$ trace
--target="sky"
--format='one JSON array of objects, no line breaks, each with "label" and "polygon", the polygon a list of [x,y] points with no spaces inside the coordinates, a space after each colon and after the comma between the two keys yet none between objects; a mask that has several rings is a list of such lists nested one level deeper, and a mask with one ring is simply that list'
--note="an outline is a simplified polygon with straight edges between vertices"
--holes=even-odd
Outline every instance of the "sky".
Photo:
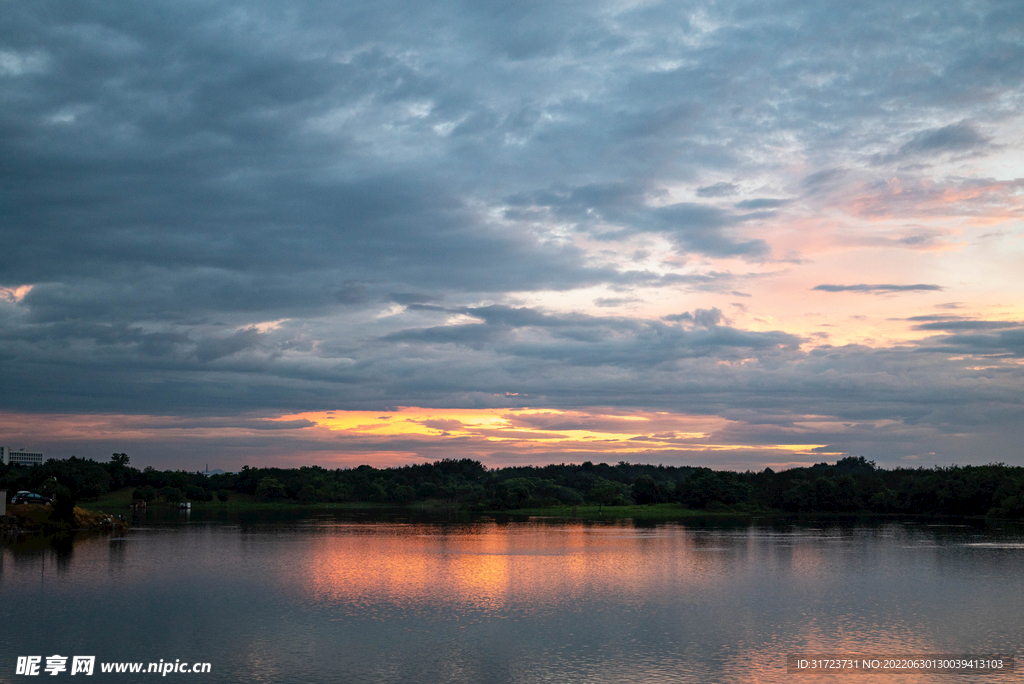
[{"label": "sky", "polygon": [[1000,462],[1023,465],[1024,383],[1024,2],[737,0],[728,2],[563,0],[370,2],[156,0],[115,2],[3,1],[0,10],[0,444],[62,458],[129,453],[133,465],[192,470],[252,466],[397,466],[445,458],[476,458],[487,466],[620,461],[733,469],[789,468],[860,454],[886,468]]}]

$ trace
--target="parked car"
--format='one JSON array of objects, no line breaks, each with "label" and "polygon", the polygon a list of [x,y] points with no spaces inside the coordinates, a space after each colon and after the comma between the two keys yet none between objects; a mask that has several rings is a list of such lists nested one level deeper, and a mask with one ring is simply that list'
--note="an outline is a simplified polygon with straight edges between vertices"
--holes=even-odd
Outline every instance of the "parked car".
[{"label": "parked car", "polygon": [[53,502],[50,498],[28,491],[19,491],[12,499],[12,505],[25,504],[50,504]]}]

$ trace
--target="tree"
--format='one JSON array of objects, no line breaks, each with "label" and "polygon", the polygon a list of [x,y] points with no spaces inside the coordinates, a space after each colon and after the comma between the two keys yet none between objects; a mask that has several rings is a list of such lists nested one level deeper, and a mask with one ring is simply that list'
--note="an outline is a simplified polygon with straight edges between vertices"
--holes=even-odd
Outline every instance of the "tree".
[{"label": "tree", "polygon": [[405,485],[399,485],[394,488],[391,496],[394,501],[405,506],[415,500],[416,492],[412,487]]},{"label": "tree", "polygon": [[60,484],[56,484],[53,489],[52,494],[54,500],[53,505],[53,511],[51,515],[51,520],[72,525],[75,523],[74,512],[76,501],[72,491],[67,487]]},{"label": "tree", "polygon": [[386,490],[379,479],[371,480],[363,474],[356,479],[354,490],[356,498],[361,501],[381,502],[386,499]]},{"label": "tree", "polygon": [[604,505],[616,505],[622,502],[622,496],[618,485],[612,482],[607,481],[603,484],[600,484],[591,489],[589,493],[589,498],[599,504],[599,515]]},{"label": "tree", "polygon": [[298,492],[296,498],[300,501],[306,503],[311,503],[317,501],[318,497],[316,489],[310,484],[306,484],[301,487]]},{"label": "tree", "polygon": [[896,493],[887,488],[883,488],[872,496],[869,501],[872,510],[876,512],[886,513],[896,511],[898,500]]},{"label": "tree", "polygon": [[184,497],[184,493],[180,489],[173,487],[167,486],[159,489],[159,494],[169,503],[179,503]]},{"label": "tree", "polygon": [[283,498],[287,496],[287,491],[284,485],[278,479],[271,477],[263,477],[258,484],[255,493],[256,495],[266,499],[275,498]]},{"label": "tree", "polygon": [[154,501],[158,495],[158,491],[152,485],[146,485],[141,487],[137,487],[132,494],[132,499],[142,499],[143,501],[150,502]]},{"label": "tree", "polygon": [[112,480],[111,484],[113,488],[118,488],[123,487],[129,484],[130,475],[128,467],[130,460],[126,453],[113,453],[111,458],[106,468]]},{"label": "tree", "polygon": [[658,499],[658,491],[657,484],[651,476],[647,475],[640,475],[634,482],[631,488],[631,493],[635,502],[641,505],[657,503]]},{"label": "tree", "polygon": [[186,484],[184,488],[185,493],[188,499],[195,501],[212,501],[213,495],[202,487],[194,484]]},{"label": "tree", "polygon": [[498,504],[506,508],[518,508],[522,506],[531,498],[532,494],[530,484],[530,480],[526,478],[511,478],[498,483],[495,489],[495,493]]},{"label": "tree", "polygon": [[696,509],[706,509],[710,503],[717,502],[724,506],[732,506],[745,501],[749,498],[751,491],[750,485],[741,481],[736,473],[699,468],[687,478],[676,484],[676,496],[685,507]]},{"label": "tree", "polygon": [[862,473],[870,473],[875,471],[877,467],[875,461],[869,461],[863,456],[855,457],[849,456],[842,459],[838,460],[835,466],[835,470],[839,472]]}]

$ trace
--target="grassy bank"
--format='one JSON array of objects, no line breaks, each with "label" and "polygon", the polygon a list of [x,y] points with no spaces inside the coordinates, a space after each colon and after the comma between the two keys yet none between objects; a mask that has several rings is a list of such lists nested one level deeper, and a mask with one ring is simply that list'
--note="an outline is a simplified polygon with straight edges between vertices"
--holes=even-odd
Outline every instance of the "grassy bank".
[{"label": "grassy bank", "polygon": [[714,512],[703,510],[689,509],[673,503],[661,503],[662,504],[614,506],[585,505],[581,506],[560,506],[516,509],[501,511],[486,511],[485,513],[493,515],[500,514],[508,515],[593,520],[625,519],[660,520],[673,520],[714,517],[747,518],[753,514],[745,512],[724,511]]},{"label": "grassy bank", "polygon": [[96,499],[84,499],[79,501],[79,505],[84,508],[91,510],[101,510],[105,511],[116,510],[119,512],[130,509],[131,495],[134,489],[133,487],[128,487],[110,492]]},{"label": "grassy bank", "polygon": [[[352,510],[386,508],[394,508],[395,504],[384,504],[353,502],[334,502],[306,503],[290,499],[280,500],[268,500],[249,494],[231,492],[228,500],[223,502],[217,499],[210,501],[189,501],[193,510],[234,510],[317,509],[341,509]],[[94,499],[81,500],[80,505],[88,509],[121,512],[129,510],[135,487],[128,487],[104,495]],[[171,507],[177,505],[155,500],[148,505],[154,507]]]},{"label": "grassy bank", "polygon": [[28,504],[19,504],[8,506],[8,515],[16,519],[18,528],[22,531],[30,533],[59,534],[66,534],[76,531],[90,531],[123,529],[125,525],[113,515],[95,510],[86,509],[78,506],[73,507],[73,520],[58,521],[54,520],[54,510],[50,505]]},{"label": "grassy bank", "polygon": [[[596,505],[564,506],[478,511],[486,515],[504,515],[592,520],[628,519],[657,520],[672,520],[714,517],[724,517],[737,518],[750,517],[751,512],[715,511],[689,509],[673,502],[647,505],[606,506],[600,507]],[[330,510],[367,510],[399,507],[393,504],[345,502],[305,503],[292,500],[266,500],[251,494],[232,492],[226,502],[215,500],[207,502],[192,501],[192,510],[214,511],[219,510],[292,510],[297,509]],[[80,502],[83,508],[117,513],[126,511],[130,508],[132,488],[124,488],[95,499]],[[425,512],[438,511],[451,511],[459,508],[448,501],[429,500],[415,502],[403,508]],[[168,507],[173,505],[154,501],[150,506],[157,507]]]}]

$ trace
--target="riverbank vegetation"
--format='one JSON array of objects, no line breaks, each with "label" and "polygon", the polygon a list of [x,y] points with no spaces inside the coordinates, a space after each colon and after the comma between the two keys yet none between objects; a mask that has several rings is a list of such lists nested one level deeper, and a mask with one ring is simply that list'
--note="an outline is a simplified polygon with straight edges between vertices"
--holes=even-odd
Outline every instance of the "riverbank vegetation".
[{"label": "riverbank vegetation", "polygon": [[511,467],[492,470],[469,458],[391,468],[360,467],[331,470],[316,466],[295,469],[243,467],[239,473],[213,474],[133,468],[126,454],[116,454],[105,464],[86,459],[51,459],[39,467],[2,466],[0,486],[10,492],[25,489],[53,495],[66,506],[82,501],[86,507],[126,508],[134,498],[153,503],[193,502],[196,506],[241,507],[291,505],[352,507],[382,505],[456,507],[470,510],[561,515],[590,515],[595,507],[599,516],[632,517],[624,507],[646,506],[655,518],[688,512],[748,514],[762,512],[855,513],[973,516],[1024,518],[1024,468],[1000,464],[887,470],[862,457],[847,457],[837,462],[781,471],[735,472],[696,467],[593,463]]}]

